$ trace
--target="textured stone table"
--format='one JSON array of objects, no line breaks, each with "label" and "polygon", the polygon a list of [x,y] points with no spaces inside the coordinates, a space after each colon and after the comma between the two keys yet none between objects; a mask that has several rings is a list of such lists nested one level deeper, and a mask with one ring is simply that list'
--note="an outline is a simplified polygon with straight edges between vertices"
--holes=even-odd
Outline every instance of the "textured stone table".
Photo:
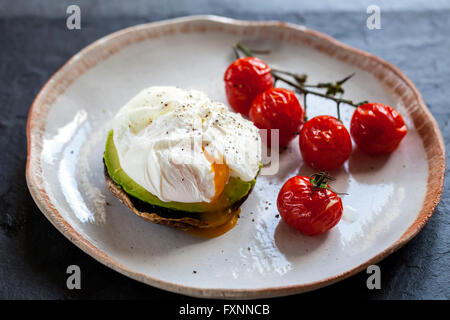
[{"label": "textured stone table", "polygon": [[[33,5],[16,1],[0,1],[0,151],[0,299],[90,299],[103,298],[190,299],[156,289],[127,278],[107,268],[85,254],[61,235],[42,215],[29,194],[25,181],[26,141],[25,130],[28,111],[35,96],[46,81],[65,61],[89,43],[109,33],[131,25],[191,14],[208,13],[253,20],[274,19],[297,23],[327,33],[345,43],[378,55],[401,68],[415,83],[423,95],[425,101],[438,122],[448,145],[450,140],[450,106],[448,102],[450,79],[450,9],[440,2],[427,8],[407,7],[381,7],[382,30],[367,30],[366,22],[365,0],[358,0],[356,8],[348,5],[342,8],[322,6],[316,3],[305,7],[294,1],[282,1],[279,9],[273,4],[269,7],[248,5],[239,7],[231,1],[222,1],[215,5],[199,1],[203,6],[191,7],[188,0],[176,4],[172,1],[144,6],[142,1],[137,1],[142,7],[123,7],[114,0],[110,6],[98,6],[97,2],[82,5],[82,30],[68,31],[65,22],[65,9],[70,2],[43,1]],[[382,272],[382,289],[370,291],[366,288],[367,275],[363,273],[318,291],[288,298],[293,300],[314,298],[395,299],[450,299],[450,188],[447,180],[441,203],[431,220],[414,240],[379,264]],[[82,289],[70,291],[66,287],[66,267],[72,264],[78,264],[82,270]]]}]

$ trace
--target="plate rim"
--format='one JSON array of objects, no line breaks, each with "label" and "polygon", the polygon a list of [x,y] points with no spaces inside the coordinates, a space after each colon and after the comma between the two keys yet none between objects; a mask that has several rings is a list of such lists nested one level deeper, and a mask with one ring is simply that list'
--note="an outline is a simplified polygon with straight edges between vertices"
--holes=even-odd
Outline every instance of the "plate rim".
[{"label": "plate rim", "polygon": [[[445,147],[443,136],[435,119],[425,104],[419,91],[408,77],[394,65],[372,54],[345,44],[323,33],[295,24],[275,20],[265,21],[258,21],[238,20],[230,18],[212,15],[194,15],[131,26],[109,34],[93,42],[78,52],[62,65],[42,87],[32,103],[27,120],[27,148],[26,179],[28,188],[36,204],[49,221],[68,239],[86,253],[98,261],[116,271],[136,280],[158,288],[180,294],[204,298],[241,299],[265,298],[289,295],[314,290],[331,284],[349,277],[365,269],[371,264],[375,264],[403,246],[419,233],[432,216],[442,196],[446,166]],[[184,285],[162,280],[133,270],[123,265],[103,252],[75,230],[62,216],[53,205],[47,192],[42,184],[42,169],[39,158],[43,131],[38,128],[37,123],[43,125],[45,121],[38,118],[45,118],[51,107],[49,103],[47,111],[43,106],[46,102],[44,96],[50,94],[50,86],[58,81],[62,81],[62,73],[93,50],[107,42],[119,37],[129,35],[139,30],[149,30],[165,26],[187,23],[203,23],[201,22],[244,27],[272,26],[278,28],[289,29],[293,32],[299,32],[328,43],[341,50],[366,57],[372,60],[393,72],[413,93],[419,109],[430,123],[419,133],[425,149],[429,166],[428,173],[427,189],[423,205],[416,219],[401,236],[398,240],[372,258],[345,272],[325,279],[304,284],[251,289],[203,288]],[[426,141],[430,143],[431,147],[427,148]],[[116,53],[112,47],[110,54]],[[62,94],[64,90],[55,94]],[[69,83],[67,87],[72,83],[66,79]]]}]

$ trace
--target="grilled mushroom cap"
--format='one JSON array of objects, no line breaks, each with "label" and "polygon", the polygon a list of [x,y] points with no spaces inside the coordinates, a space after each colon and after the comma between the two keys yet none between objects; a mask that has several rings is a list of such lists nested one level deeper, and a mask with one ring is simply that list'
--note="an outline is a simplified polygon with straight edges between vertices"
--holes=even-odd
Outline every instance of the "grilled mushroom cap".
[{"label": "grilled mushroom cap", "polygon": [[[219,226],[200,218],[206,213],[200,212],[190,212],[174,210],[163,207],[152,205],[142,201],[126,193],[120,186],[115,183],[109,175],[105,164],[104,166],[104,173],[107,186],[114,196],[116,197],[132,211],[137,215],[146,220],[158,224],[160,224],[184,230],[188,230],[194,228],[209,228]],[[236,210],[238,209],[247,198],[254,188],[252,187],[247,194],[227,209],[223,214],[228,215],[230,219]]]}]

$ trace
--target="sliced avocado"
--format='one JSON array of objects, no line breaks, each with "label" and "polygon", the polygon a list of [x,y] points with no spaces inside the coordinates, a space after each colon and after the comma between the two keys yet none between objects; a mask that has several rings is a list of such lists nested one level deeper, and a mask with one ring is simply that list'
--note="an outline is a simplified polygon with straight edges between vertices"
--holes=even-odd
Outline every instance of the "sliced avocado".
[{"label": "sliced avocado", "polygon": [[[107,169],[109,175],[114,181],[118,185],[128,194],[134,196],[140,200],[150,204],[175,210],[190,212],[203,212],[210,211],[212,207],[205,203],[198,203],[166,202],[162,201],[154,195],[149,192],[130,178],[124,171],[121,166],[115,145],[114,146],[113,131],[111,130],[108,135],[105,149],[104,158]],[[256,181],[255,179],[248,182],[243,181],[236,177],[230,177],[222,195],[225,199],[221,202],[227,205],[227,207],[238,201],[245,196],[252,188]]]}]

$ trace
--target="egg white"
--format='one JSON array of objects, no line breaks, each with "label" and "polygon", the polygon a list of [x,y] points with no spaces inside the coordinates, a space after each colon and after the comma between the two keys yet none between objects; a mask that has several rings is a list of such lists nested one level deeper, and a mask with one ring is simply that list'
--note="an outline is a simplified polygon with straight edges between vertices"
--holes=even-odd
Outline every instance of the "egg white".
[{"label": "egg white", "polygon": [[185,90],[174,87],[152,87],[143,90],[123,107],[113,120],[114,141],[121,167],[130,178],[162,201],[174,201],[187,203],[200,202],[211,202],[215,195],[214,177],[215,173],[212,169],[211,159],[217,163],[225,163],[229,168],[230,176],[237,177],[244,181],[252,181],[257,174],[261,161],[261,141],[258,130],[253,124],[240,115],[229,110],[224,104],[212,101],[204,93],[194,90]]}]

